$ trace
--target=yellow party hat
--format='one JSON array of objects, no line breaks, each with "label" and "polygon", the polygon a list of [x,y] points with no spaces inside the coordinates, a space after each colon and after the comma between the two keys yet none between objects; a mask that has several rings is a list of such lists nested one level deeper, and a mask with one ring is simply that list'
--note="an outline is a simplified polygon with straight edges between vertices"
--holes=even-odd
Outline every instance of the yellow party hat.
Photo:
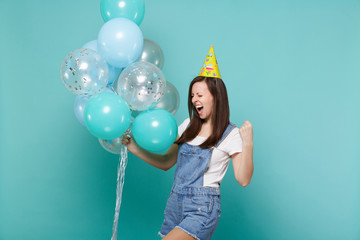
[{"label": "yellow party hat", "polygon": [[214,51],[212,44],[205,60],[200,72],[199,76],[221,78],[216,58]]}]

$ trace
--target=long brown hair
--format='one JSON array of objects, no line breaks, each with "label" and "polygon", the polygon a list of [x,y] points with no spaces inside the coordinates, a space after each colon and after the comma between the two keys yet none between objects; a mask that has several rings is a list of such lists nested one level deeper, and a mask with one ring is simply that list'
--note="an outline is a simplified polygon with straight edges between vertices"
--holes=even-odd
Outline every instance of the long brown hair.
[{"label": "long brown hair", "polygon": [[210,137],[208,137],[206,141],[199,146],[202,148],[208,148],[214,146],[221,138],[229,123],[229,119],[230,115],[228,98],[226,87],[224,83],[221,78],[210,77],[196,76],[192,81],[189,88],[188,103],[188,108],[190,120],[190,124],[179,139],[175,143],[179,145],[186,142],[193,140],[197,136],[201,129],[204,120],[200,118],[199,114],[196,109],[192,102],[192,88],[195,83],[205,81],[210,92],[213,97],[214,101],[211,118],[212,124],[212,133]]}]

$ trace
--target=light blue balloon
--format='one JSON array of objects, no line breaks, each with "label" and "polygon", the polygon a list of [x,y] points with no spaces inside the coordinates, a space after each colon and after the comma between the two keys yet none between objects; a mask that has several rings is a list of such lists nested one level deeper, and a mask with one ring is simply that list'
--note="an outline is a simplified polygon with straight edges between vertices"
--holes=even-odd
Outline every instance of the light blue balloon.
[{"label": "light blue balloon", "polygon": [[130,111],[128,106],[124,100],[119,96],[113,93],[105,92],[107,93],[101,93],[97,95],[90,99],[86,106],[85,111],[85,123],[90,133],[97,137],[101,139],[110,140],[115,139],[119,137],[129,128],[131,117]]},{"label": "light blue balloon", "polygon": [[138,59],[142,52],[144,39],[141,31],[139,27],[133,22],[125,18],[114,18],[105,23],[100,30],[97,39],[98,43],[97,47],[98,49],[98,53],[105,59],[107,63],[117,68],[123,68],[129,65],[134,62]]},{"label": "light blue balloon", "polygon": [[103,93],[107,93],[105,92],[112,93],[116,94],[115,90],[111,87],[109,86],[108,86],[105,88],[104,89],[102,92]]},{"label": "light blue balloon", "polygon": [[86,126],[85,123],[84,118],[84,114],[85,108],[87,104],[91,98],[91,96],[76,96],[74,103],[74,112],[76,117],[80,123],[84,126]]},{"label": "light blue balloon", "polygon": [[[107,62],[109,73],[108,79],[108,83],[107,85],[111,86],[115,80],[119,77],[120,74],[122,69],[113,66],[108,63]],[[81,48],[84,48],[91,49],[97,52],[97,40],[93,40],[88,42]]]},{"label": "light blue balloon", "polygon": [[97,40],[93,40],[91,41],[90,41],[83,45],[82,48],[85,48],[95,50],[93,51],[97,52]]},{"label": "light blue balloon", "polygon": [[141,147],[148,151],[158,153],[163,151],[169,148],[173,144],[176,139],[178,133],[178,129],[176,121],[172,114],[165,110],[161,109],[155,109],[151,110],[148,110],[141,113],[135,118],[132,124],[132,134],[137,144]]},{"label": "light blue balloon", "polygon": [[110,86],[112,86],[113,82],[118,78],[120,74],[122,69],[121,68],[117,68],[112,65],[108,64],[109,75],[109,79],[108,84]]},{"label": "light blue balloon", "polygon": [[102,0],[100,4],[100,8],[101,14],[102,17],[105,22],[109,21],[111,19],[121,17],[126,18],[133,21],[138,25],[140,25],[144,17],[145,13],[145,1],[143,0]]}]

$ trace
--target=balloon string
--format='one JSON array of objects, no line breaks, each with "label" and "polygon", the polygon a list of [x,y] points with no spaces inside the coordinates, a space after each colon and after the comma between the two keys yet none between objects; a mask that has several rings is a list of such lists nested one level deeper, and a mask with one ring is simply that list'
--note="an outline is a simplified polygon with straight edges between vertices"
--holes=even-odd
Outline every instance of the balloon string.
[{"label": "balloon string", "polygon": [[120,154],[118,167],[117,176],[116,203],[114,219],[112,232],[113,232],[111,240],[117,240],[118,221],[120,209],[122,196],[122,192],[125,178],[125,169],[127,164],[128,156],[127,151],[127,147],[126,145],[122,145]]}]

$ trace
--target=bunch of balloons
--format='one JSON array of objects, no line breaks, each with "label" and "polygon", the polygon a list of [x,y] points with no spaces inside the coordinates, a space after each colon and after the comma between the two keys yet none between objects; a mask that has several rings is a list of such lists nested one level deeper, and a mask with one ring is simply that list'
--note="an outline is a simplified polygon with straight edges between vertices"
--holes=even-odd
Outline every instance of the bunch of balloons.
[{"label": "bunch of balloons", "polygon": [[145,10],[145,0],[101,0],[100,7],[101,15],[105,23],[99,31],[97,39],[85,43],[82,47],[71,52],[64,58],[60,71],[62,80],[67,89],[76,95],[74,106],[75,115],[81,124],[87,127],[90,133],[99,139],[101,146],[108,151],[115,154],[120,154],[121,136],[131,129],[135,140],[144,149],[154,152],[163,151],[170,147],[177,137],[177,125],[173,116],[179,107],[179,95],[177,90],[170,82],[166,81],[164,75],[161,70],[164,63],[163,52],[157,43],[149,39],[145,39],[139,26],[144,18]]}]

